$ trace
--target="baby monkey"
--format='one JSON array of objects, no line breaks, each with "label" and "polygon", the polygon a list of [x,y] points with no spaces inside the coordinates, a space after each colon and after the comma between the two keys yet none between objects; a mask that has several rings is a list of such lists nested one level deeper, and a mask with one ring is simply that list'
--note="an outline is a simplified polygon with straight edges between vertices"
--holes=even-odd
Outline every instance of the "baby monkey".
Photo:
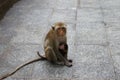
[{"label": "baby monkey", "polygon": [[[58,49],[62,55],[65,59],[72,63],[72,60],[70,58],[69,60],[67,59],[68,47],[67,43],[61,42],[58,47]],[[43,59],[41,60],[47,60],[47,58],[39,54],[39,52],[36,53]],[[60,61],[59,58],[58,61]]]},{"label": "baby monkey", "polygon": [[68,47],[67,43],[62,42],[60,43],[58,48],[63,57],[65,57],[68,61],[72,63],[72,60],[70,58],[69,60],[67,59]]}]

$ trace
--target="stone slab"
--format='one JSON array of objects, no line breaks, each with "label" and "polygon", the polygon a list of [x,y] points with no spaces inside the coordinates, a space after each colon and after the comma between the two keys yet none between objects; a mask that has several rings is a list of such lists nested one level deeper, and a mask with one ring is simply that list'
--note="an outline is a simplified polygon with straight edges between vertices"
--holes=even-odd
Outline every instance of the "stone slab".
[{"label": "stone slab", "polygon": [[120,78],[120,45],[116,45],[114,44],[110,46],[111,53],[114,64],[116,75],[117,80],[119,80]]},{"label": "stone slab", "polygon": [[77,22],[99,22],[103,21],[102,14],[101,15],[101,10],[100,9],[88,8],[80,8],[82,9],[77,9]]},{"label": "stone slab", "polygon": [[94,44],[107,45],[106,35],[104,25],[101,23],[91,23],[93,22],[89,23],[88,22],[84,23],[80,22],[82,23],[78,23],[76,27],[76,38],[77,38],[76,42],[77,40],[76,44]]},{"label": "stone slab", "polygon": [[76,80],[115,80],[114,68],[112,64],[112,60],[109,54],[109,49],[108,51],[107,47],[95,45],[78,45],[76,51],[77,49],[77,51],[74,57],[75,57],[74,59],[75,63],[73,67],[74,67],[73,70],[74,71],[73,74],[73,79]]},{"label": "stone slab", "polygon": [[115,1],[111,0],[100,0],[101,7],[105,9],[117,9],[115,8],[119,9],[120,5],[120,3],[119,5],[120,1],[118,0],[113,0]]},{"label": "stone slab", "polygon": [[116,22],[120,23],[120,14],[119,16],[120,12],[120,9],[103,9],[104,22],[108,23],[108,24],[112,22]]},{"label": "stone slab", "polygon": [[118,27],[112,27],[108,28],[108,39],[110,43],[111,44],[120,44],[120,28]]},{"label": "stone slab", "polygon": [[100,4],[99,0],[88,0],[90,1],[86,0],[80,0],[80,2],[79,7],[82,8],[100,8]]},{"label": "stone slab", "polygon": [[[39,51],[42,55],[44,52],[43,51],[43,47],[42,49],[41,45],[36,45],[26,44],[28,45],[24,44],[10,44],[12,45],[8,45],[7,49],[2,52],[5,53],[0,56],[0,65],[1,63],[0,67],[0,71],[4,73],[2,73],[0,74],[6,73],[13,70],[18,66],[19,66],[24,63],[28,61],[32,60],[36,58],[38,58],[38,56],[36,52]],[[4,70],[6,69],[9,71]],[[23,72],[25,71],[23,70],[22,70]]]},{"label": "stone slab", "polygon": [[63,21],[61,22],[66,22],[71,23],[75,22],[75,20],[76,10],[72,9],[64,10],[66,9],[55,9],[53,12],[53,13],[50,20],[51,23],[58,22]]}]

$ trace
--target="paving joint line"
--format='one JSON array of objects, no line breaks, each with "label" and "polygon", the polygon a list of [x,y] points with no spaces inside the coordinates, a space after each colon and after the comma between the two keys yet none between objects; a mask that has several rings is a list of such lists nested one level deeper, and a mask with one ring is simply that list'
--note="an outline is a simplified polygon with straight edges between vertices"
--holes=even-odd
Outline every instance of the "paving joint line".
[{"label": "paving joint line", "polygon": [[[100,8],[103,20],[102,23],[103,23],[105,28],[105,33],[107,34],[105,34],[107,42],[109,43],[108,35],[108,31],[106,26],[107,24],[104,20],[104,12],[103,11],[104,7],[103,9],[99,0],[100,5],[99,3],[100,7]],[[112,61],[111,65],[113,66],[115,76],[115,80],[117,80],[116,77],[117,79],[115,68],[114,61],[112,57],[112,53],[111,55],[112,52],[109,44],[107,47],[109,52],[108,53]]]}]

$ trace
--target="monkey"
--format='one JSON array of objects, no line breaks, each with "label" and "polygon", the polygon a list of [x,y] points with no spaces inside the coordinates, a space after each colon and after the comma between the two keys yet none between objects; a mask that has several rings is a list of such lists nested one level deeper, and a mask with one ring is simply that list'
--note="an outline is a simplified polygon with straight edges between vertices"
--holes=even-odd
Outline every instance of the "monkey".
[{"label": "monkey", "polygon": [[63,56],[64,57],[69,61],[70,62],[72,63],[72,60],[70,59],[68,60],[67,57],[68,49],[68,45],[65,43],[61,42],[59,45],[59,50],[60,52]]},{"label": "monkey", "polygon": [[52,29],[48,32],[44,41],[44,46],[45,56],[40,55],[38,51],[37,54],[39,57],[30,61],[27,62],[17,67],[14,71],[1,76],[0,75],[0,80],[2,80],[12,75],[25,66],[30,64],[34,62],[36,62],[42,60],[47,60],[56,64],[63,65],[67,65],[65,66],[71,67],[72,65],[72,60],[68,60],[67,57],[68,47],[67,42],[66,31],[67,33],[66,28],[66,24],[65,24],[61,22],[57,22],[59,23],[55,23],[53,27],[52,25]]},{"label": "monkey", "polygon": [[58,23],[55,23],[47,34],[44,41],[44,46],[45,56],[47,59],[49,61],[53,63],[61,65],[65,65],[69,67],[73,66],[71,65],[73,64],[69,62],[60,52],[58,46],[59,48],[59,44],[63,42],[63,43],[67,43],[67,35],[66,37],[67,29],[66,27],[68,26],[64,23],[62,22],[56,22]]}]

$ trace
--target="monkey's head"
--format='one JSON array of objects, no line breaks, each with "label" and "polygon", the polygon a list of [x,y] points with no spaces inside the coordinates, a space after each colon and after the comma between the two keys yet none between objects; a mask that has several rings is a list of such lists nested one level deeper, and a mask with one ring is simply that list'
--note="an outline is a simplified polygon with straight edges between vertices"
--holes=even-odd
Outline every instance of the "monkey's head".
[{"label": "monkey's head", "polygon": [[53,31],[54,29],[58,37],[59,36],[65,36],[67,31],[66,26],[68,26],[64,23],[63,22],[59,22],[55,23],[52,27]]},{"label": "monkey's head", "polygon": [[59,45],[59,49],[62,50],[68,50],[68,46],[67,43],[61,42]]}]

